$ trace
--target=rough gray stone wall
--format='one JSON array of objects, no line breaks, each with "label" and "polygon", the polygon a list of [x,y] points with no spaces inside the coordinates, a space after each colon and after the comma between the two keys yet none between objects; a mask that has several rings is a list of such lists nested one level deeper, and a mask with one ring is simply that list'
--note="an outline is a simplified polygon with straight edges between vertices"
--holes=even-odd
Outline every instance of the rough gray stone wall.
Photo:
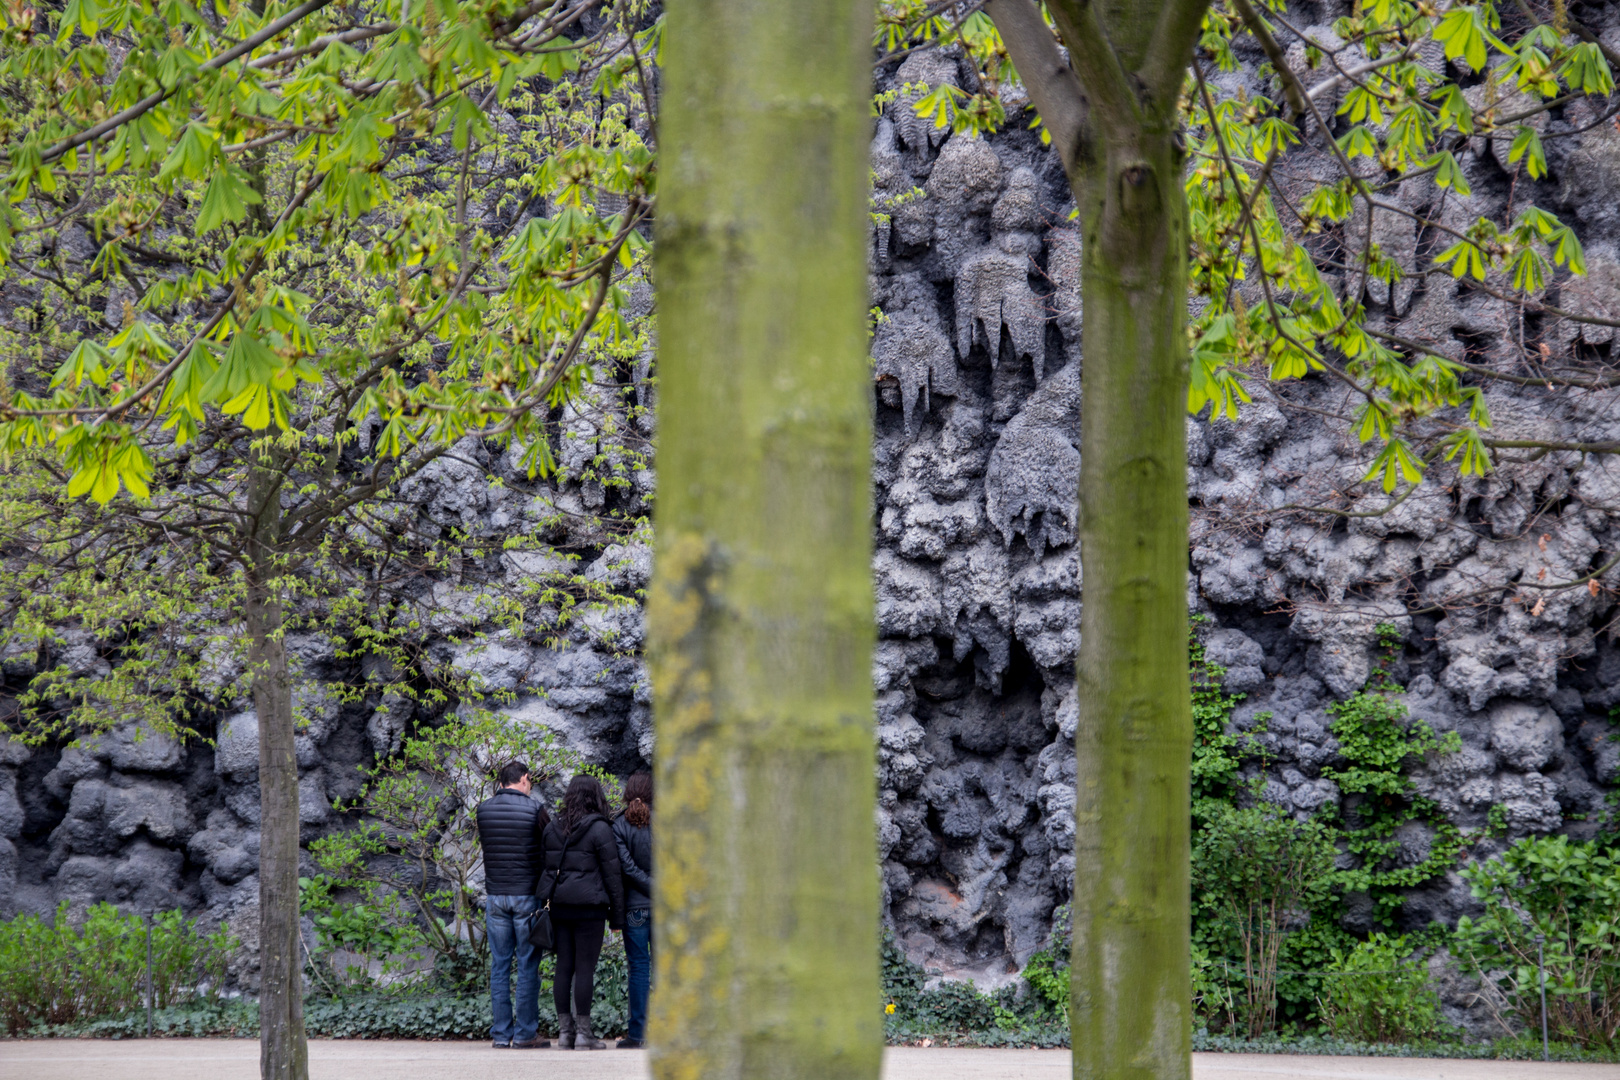
[{"label": "rough gray stone wall", "polygon": [[[1072,875],[1074,689],[1082,574],[1075,538],[1080,379],[1079,239],[1062,171],[1034,134],[1015,124],[988,141],[949,135],[900,108],[874,126],[876,192],[893,210],[873,232],[870,290],[884,316],[875,329],[874,565],[880,638],[874,664],[881,801],[878,824],[886,912],[909,953],[936,973],[1002,982],[1043,942]],[[1546,593],[1531,586],[1579,578],[1620,555],[1620,461],[1607,456],[1504,454],[1492,476],[1463,480],[1442,464],[1399,505],[1360,483],[1369,454],[1348,432],[1343,389],[1313,378],[1296,384],[1249,383],[1256,397],[1238,421],[1187,420],[1192,528],[1187,602],[1207,618],[1206,648],[1242,701],[1233,726],[1245,731],[1266,711],[1267,796],[1304,815],[1341,797],[1321,772],[1337,751],[1326,706],[1359,690],[1372,669],[1375,625],[1394,622],[1405,640],[1394,670],[1414,717],[1461,736],[1463,751],[1423,764],[1416,782],[1461,827],[1480,827],[1499,804],[1512,838],[1536,832],[1592,833],[1620,779],[1620,649],[1614,641],[1620,566],[1588,587]],[[0,914],[105,899],[137,906],[178,904],[250,931],[256,888],[256,719],[239,709],[217,717],[214,748],[113,734],[84,749],[36,752],[0,743]],[[522,635],[497,635],[477,649],[443,645],[443,659],[516,697],[509,710],[622,772],[653,754],[646,672],[632,655],[643,633],[637,609],[584,618],[559,652]],[[477,447],[415,483],[420,518],[489,535],[560,512],[555,541],[615,588],[640,588],[651,571],[647,550],[581,525],[612,499],[644,500],[652,471],[639,471],[628,496],[578,478],[610,422],[624,423],[608,395],[568,411],[561,481],[534,486],[508,455]],[[1557,139],[1591,120],[1574,104],[1547,114],[1549,179],[1511,185],[1497,148],[1477,139],[1461,156],[1476,190],[1463,206],[1411,182],[1394,197],[1455,224],[1533,198],[1579,226],[1593,274],[1555,287],[1550,300],[1620,312],[1620,217],[1602,177],[1620,176],[1620,140],[1607,125]],[[1506,371],[1529,371],[1516,315],[1440,276],[1413,274],[1393,290],[1353,282],[1392,331]],[[389,752],[418,715],[407,701],[382,698],[343,707],[312,691],[299,753],[306,839],[342,825],[326,807],[356,789],[356,766]],[[1500,438],[1620,439],[1620,391],[1485,383]],[[552,557],[513,551],[477,585],[442,585],[442,633],[478,623],[480,589],[515,587]],[[1609,329],[1534,317],[1524,327],[1526,349],[1607,363]],[[1454,873],[1414,890],[1399,919],[1408,927],[1457,918],[1473,903]],[[1415,271],[1433,252],[1408,218],[1372,221],[1383,249]],[[322,640],[294,643],[310,680],[363,682],[367,671],[339,663]],[[882,78],[890,84],[961,79],[952,57],[917,53]],[[72,639],[51,660],[91,671],[109,661],[95,642]],[[1285,183],[1300,184],[1326,167],[1306,149],[1278,167]],[[1430,837],[1420,824],[1404,832],[1402,858],[1422,859]],[[3,658],[12,687],[31,670],[27,658]],[[1503,842],[1482,839],[1468,857],[1488,856]],[[1221,79],[1262,89],[1242,70]]]},{"label": "rough gray stone wall", "polygon": [[[1073,685],[1082,577],[1075,541],[1082,316],[1075,294],[1081,238],[1068,217],[1073,205],[1056,159],[1017,125],[987,141],[951,136],[904,118],[877,123],[873,149],[878,194],[897,201],[889,223],[874,227],[871,292],[886,316],[873,338],[880,403],[874,452],[878,538],[880,838],[888,911],[910,955],[942,973],[998,982],[1039,947],[1072,873]],[[1534,832],[1594,833],[1620,780],[1620,728],[1609,717],[1620,696],[1614,625],[1620,566],[1587,587],[1545,592],[1529,587],[1579,579],[1620,555],[1620,464],[1606,455],[1503,453],[1491,477],[1463,479],[1443,464],[1399,504],[1362,479],[1372,456],[1348,432],[1354,404],[1337,384],[1315,379],[1284,385],[1250,380],[1255,400],[1236,421],[1189,418],[1190,609],[1205,615],[1207,657],[1226,668],[1225,689],[1244,695],[1233,729],[1250,731],[1263,713],[1271,765],[1261,778],[1270,799],[1305,815],[1341,799],[1321,770],[1337,757],[1327,706],[1360,690],[1373,670],[1376,625],[1393,622],[1405,640],[1394,668],[1413,718],[1461,736],[1463,750],[1419,765],[1415,785],[1461,827],[1480,828],[1499,805],[1511,839]],[[1460,156],[1475,189],[1466,201],[1411,181],[1388,198],[1459,228],[1534,201],[1576,224],[1587,245],[1591,276],[1562,281],[1548,302],[1604,316],[1620,273],[1620,223],[1588,177],[1620,168],[1620,147],[1608,125],[1557,139],[1594,119],[1584,104],[1544,114],[1551,177],[1537,185],[1505,173],[1505,146],[1476,139]],[[1437,248],[1409,217],[1378,215],[1373,238],[1409,272],[1397,286],[1340,280],[1340,292],[1360,290],[1378,325],[1459,358],[1526,378],[1540,357],[1607,365],[1611,329],[1532,316],[1421,270]],[[1484,383],[1499,439],[1610,440],[1620,434],[1620,394],[1494,381]],[[1415,889],[1399,916],[1405,927],[1456,919],[1474,904],[1455,872]],[[910,57],[892,82],[967,83],[942,56]],[[1301,191],[1331,164],[1307,147],[1277,169],[1284,186]],[[1402,830],[1400,862],[1422,861],[1432,833],[1418,822]],[[1261,93],[1254,65],[1219,78],[1225,89]],[[1360,243],[1368,222],[1355,220],[1322,244]],[[1504,843],[1481,837],[1466,857],[1487,857]]]}]

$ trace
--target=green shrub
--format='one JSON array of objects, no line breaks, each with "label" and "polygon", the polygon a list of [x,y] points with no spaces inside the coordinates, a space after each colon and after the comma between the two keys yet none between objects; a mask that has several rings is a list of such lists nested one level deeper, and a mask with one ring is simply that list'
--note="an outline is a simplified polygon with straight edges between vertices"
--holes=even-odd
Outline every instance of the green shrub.
[{"label": "green shrub", "polygon": [[1322,1022],[1334,1037],[1361,1042],[1408,1042],[1435,1034],[1441,1027],[1439,996],[1430,983],[1427,969],[1404,936],[1393,937],[1377,931],[1351,949],[1332,949],[1331,977],[1325,979],[1320,1001]]},{"label": "green shrub", "polygon": [[401,993],[431,976],[432,972],[409,972],[410,964],[424,960],[427,943],[416,921],[404,910],[399,893],[375,889],[369,902],[344,902],[332,894],[337,884],[329,875],[299,878],[301,911],[311,917],[316,934],[316,945],[309,960],[315,984],[330,992],[373,988]]},{"label": "green shrub", "polygon": [[1190,966],[1195,1023],[1207,1026],[1212,1022],[1227,1028],[1234,1027],[1237,1007],[1234,989],[1236,982],[1231,976],[1229,967],[1212,959],[1207,949],[1195,942],[1191,946]]},{"label": "green shrub", "polygon": [[945,981],[919,995],[916,1010],[917,1019],[923,1029],[950,1032],[966,1032],[990,1029],[998,1026],[997,1004],[990,996],[980,993],[971,981]]},{"label": "green shrub", "polygon": [[1224,1000],[1229,1011],[1217,1020],[1254,1038],[1273,1029],[1276,1022],[1278,962],[1287,933],[1310,922],[1312,910],[1322,905],[1331,893],[1336,852],[1331,831],[1316,821],[1300,822],[1271,807],[1238,808],[1226,806],[1211,814],[1193,849],[1192,874],[1196,918],[1195,943],[1208,950],[1206,979],[1214,979],[1217,966],[1229,987],[1224,993],[1206,993],[1206,1001]]},{"label": "green shrub", "polygon": [[1039,1010],[1060,1017],[1067,1017],[1070,995],[1070,970],[1068,957],[1058,955],[1054,948],[1038,952],[1031,957],[1022,974],[1039,1002]]},{"label": "green shrub", "polygon": [[1620,856],[1597,841],[1571,842],[1567,836],[1523,838],[1498,857],[1466,867],[1462,872],[1475,898],[1485,901],[1486,911],[1477,918],[1463,917],[1457,927],[1455,951],[1503,993],[1509,1009],[1525,1027],[1539,1029],[1541,1014],[1536,940],[1544,939],[1548,1027],[1553,1037],[1584,1046],[1616,1049],[1620,1014]]},{"label": "green shrub", "polygon": [[[146,924],[140,916],[120,914],[111,904],[92,905],[79,925],[73,925],[65,902],[49,922],[27,913],[0,924],[0,1018],[13,1036],[38,1024],[62,1024],[111,1015],[144,1003],[147,953]],[[155,1005],[162,1009],[218,988],[227,962],[238,946],[223,927],[211,935],[203,934],[177,910],[155,916],[152,929],[152,988]]]}]

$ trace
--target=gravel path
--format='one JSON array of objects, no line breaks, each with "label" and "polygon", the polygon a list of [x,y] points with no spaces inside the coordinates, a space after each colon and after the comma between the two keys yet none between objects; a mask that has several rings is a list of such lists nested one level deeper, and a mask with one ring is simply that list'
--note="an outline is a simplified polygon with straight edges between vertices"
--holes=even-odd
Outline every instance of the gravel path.
[{"label": "gravel path", "polygon": [[[648,1080],[646,1054],[634,1051],[574,1052],[540,1051],[494,1051],[484,1044],[393,1041],[311,1041],[312,1080],[610,1080]],[[115,1076],[120,1080],[257,1080],[257,1043],[244,1040],[0,1041],[0,1075],[10,1080],[83,1080],[89,1077]],[[1264,1055],[1194,1054],[1194,1080],[1276,1080],[1295,1077],[1328,1080],[1620,1080],[1620,1066],[1481,1061]],[[1070,1076],[1068,1051],[895,1048],[887,1052],[883,1080],[1066,1080]]]}]

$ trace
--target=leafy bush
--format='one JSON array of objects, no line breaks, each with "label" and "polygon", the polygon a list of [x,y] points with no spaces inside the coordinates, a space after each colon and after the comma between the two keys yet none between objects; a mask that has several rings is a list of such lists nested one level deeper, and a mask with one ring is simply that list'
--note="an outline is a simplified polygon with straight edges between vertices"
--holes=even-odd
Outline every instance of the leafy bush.
[{"label": "leafy bush", "polygon": [[1378,931],[1349,950],[1333,949],[1331,971],[1336,977],[1324,979],[1320,1018],[1334,1037],[1363,1042],[1408,1042],[1435,1034],[1441,1026],[1438,994],[1431,985],[1426,966],[1415,956],[1406,936],[1391,937]]},{"label": "leafy bush", "polygon": [[[147,934],[145,921],[137,915],[122,915],[111,904],[94,904],[76,927],[64,902],[49,922],[27,913],[0,924],[0,1010],[7,1032],[14,1035],[38,1024],[62,1024],[114,1014],[144,1003],[147,965]],[[153,1003],[162,1009],[219,987],[226,963],[238,945],[223,927],[211,935],[203,934],[177,910],[155,916],[151,930]]]},{"label": "leafy bush", "polygon": [[[1310,923],[1312,909],[1321,905],[1331,893],[1336,852],[1331,831],[1316,821],[1299,822],[1270,807],[1237,808],[1226,805],[1211,814],[1193,849],[1192,878],[1198,919],[1196,942],[1220,957],[1228,985],[1234,974],[1241,984],[1222,995],[1212,993],[1205,998],[1224,1000],[1229,1008],[1223,1023],[1255,1037],[1274,1028],[1278,961],[1287,932]],[[1229,973],[1226,956],[1233,957],[1240,972]],[[1212,957],[1206,976],[1214,978]]]},{"label": "leafy bush", "polygon": [[1022,974],[1040,1003],[1040,1011],[1047,1012],[1059,1017],[1067,1017],[1070,994],[1070,970],[1068,957],[1059,955],[1054,948],[1038,952],[1031,957]]},{"label": "leafy bush", "polygon": [[317,942],[309,966],[317,984],[330,992],[368,988],[402,991],[431,976],[431,972],[406,970],[410,962],[423,960],[426,941],[415,921],[403,910],[398,893],[382,892],[372,902],[342,903],[331,894],[336,883],[327,875],[299,878],[301,911],[312,916]]},{"label": "leafy bush", "polygon": [[1462,872],[1475,898],[1487,902],[1484,914],[1459,920],[1454,950],[1503,993],[1508,1009],[1527,1027],[1539,1029],[1541,1014],[1536,941],[1543,940],[1549,1033],[1585,1047],[1620,1048],[1620,857],[1597,841],[1571,842],[1566,835],[1520,839],[1500,856],[1465,868]]},{"label": "leafy bush", "polygon": [[971,981],[944,981],[931,990],[925,990],[918,1000],[916,1016],[926,1030],[961,1032],[985,1030],[999,1026],[996,1003],[990,996],[980,993]]}]

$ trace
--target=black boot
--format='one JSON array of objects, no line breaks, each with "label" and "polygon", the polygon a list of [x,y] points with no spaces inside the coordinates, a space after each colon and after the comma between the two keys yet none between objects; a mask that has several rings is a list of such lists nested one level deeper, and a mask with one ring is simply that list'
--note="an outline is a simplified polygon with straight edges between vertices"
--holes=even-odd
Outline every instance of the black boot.
[{"label": "black boot", "polygon": [[558,1048],[568,1050],[574,1049],[576,1044],[576,1018],[570,1014],[559,1014],[559,1037],[557,1043]]},{"label": "black boot", "polygon": [[580,1050],[597,1050],[606,1049],[606,1043],[592,1035],[591,1018],[587,1015],[575,1017],[577,1023],[578,1035],[573,1048]]}]

